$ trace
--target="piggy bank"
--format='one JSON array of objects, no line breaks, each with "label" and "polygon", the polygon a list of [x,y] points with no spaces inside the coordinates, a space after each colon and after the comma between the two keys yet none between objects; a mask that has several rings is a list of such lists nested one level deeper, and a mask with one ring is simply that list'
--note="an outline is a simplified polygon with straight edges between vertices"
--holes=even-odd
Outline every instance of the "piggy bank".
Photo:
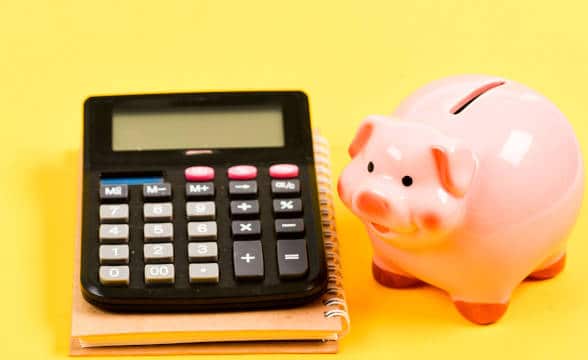
[{"label": "piggy bank", "polygon": [[566,238],[574,223],[581,204],[583,189],[583,165],[579,145],[572,129],[565,117],[549,100],[527,87],[512,81],[488,76],[459,76],[433,82],[407,98],[391,116],[369,116],[361,124],[349,148],[352,160],[343,171],[338,183],[338,192],[343,202],[365,225],[374,249],[372,272],[376,280],[384,286],[399,288],[430,284],[447,292],[460,313],[472,322],[486,325],[495,322],[506,312],[513,290],[525,279],[548,279],[563,271],[566,257]]}]

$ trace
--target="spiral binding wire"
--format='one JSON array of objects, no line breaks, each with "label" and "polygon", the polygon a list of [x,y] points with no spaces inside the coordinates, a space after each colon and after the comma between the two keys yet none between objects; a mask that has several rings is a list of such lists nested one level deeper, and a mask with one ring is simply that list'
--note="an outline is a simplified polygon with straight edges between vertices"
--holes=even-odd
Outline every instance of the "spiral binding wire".
[{"label": "spiral binding wire", "polygon": [[315,165],[318,188],[321,219],[328,272],[328,286],[325,294],[322,299],[323,303],[328,309],[324,313],[324,317],[329,318],[339,317],[344,320],[343,325],[343,330],[339,337],[346,335],[349,331],[350,325],[350,319],[345,299],[345,295],[342,284],[342,275],[340,270],[339,251],[339,247],[334,216],[334,210],[331,185],[331,176],[329,154],[329,145],[327,139],[323,137],[315,130],[313,133],[313,144],[315,156]]}]

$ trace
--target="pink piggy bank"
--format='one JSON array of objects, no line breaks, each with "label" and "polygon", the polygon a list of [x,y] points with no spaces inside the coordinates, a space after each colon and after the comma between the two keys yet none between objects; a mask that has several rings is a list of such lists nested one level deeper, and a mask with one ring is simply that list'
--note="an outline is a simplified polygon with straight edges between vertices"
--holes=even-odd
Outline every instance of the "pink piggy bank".
[{"label": "pink piggy bank", "polygon": [[473,322],[485,325],[497,321],[507,309],[512,292],[523,279],[547,279],[559,273],[564,267],[566,252],[566,238],[574,223],[581,204],[583,189],[583,165],[579,146],[573,131],[565,117],[549,100],[523,85],[508,80],[485,76],[458,76],[434,82],[419,90],[403,102],[392,116],[370,116],[363,121],[349,149],[352,160],[342,173],[338,185],[339,194],[344,203],[365,224],[374,248],[373,275],[378,282],[386,286],[401,288],[427,283],[447,291],[461,315]]}]

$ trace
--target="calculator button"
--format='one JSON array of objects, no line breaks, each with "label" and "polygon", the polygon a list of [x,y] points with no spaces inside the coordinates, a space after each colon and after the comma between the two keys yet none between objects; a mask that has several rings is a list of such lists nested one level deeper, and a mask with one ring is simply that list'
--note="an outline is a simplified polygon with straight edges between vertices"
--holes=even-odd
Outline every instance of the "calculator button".
[{"label": "calculator button", "polygon": [[172,191],[170,183],[160,183],[156,184],[143,184],[143,195],[144,199],[155,200],[169,200],[171,197]]},{"label": "calculator button", "polygon": [[108,243],[113,243],[128,242],[129,234],[129,226],[126,224],[118,224],[114,225],[104,224],[99,226],[99,238],[101,242]]},{"label": "calculator button", "polygon": [[260,221],[256,220],[249,221],[232,221],[232,232],[233,236],[237,238],[254,237],[258,237],[261,233],[261,226]]},{"label": "calculator button", "polygon": [[300,193],[300,181],[297,179],[293,179],[291,180],[272,180],[271,185],[272,193],[280,195],[296,195]]},{"label": "calculator button", "polygon": [[247,165],[239,165],[237,166],[232,166],[227,170],[228,178],[232,180],[246,180],[255,179],[257,175],[257,169],[255,166]]},{"label": "calculator button", "polygon": [[173,241],[173,223],[149,223],[144,225],[144,238],[145,242],[168,241]]},{"label": "calculator button", "polygon": [[129,214],[129,206],[126,204],[110,204],[108,205],[100,205],[99,211],[100,221],[104,223],[128,222]]},{"label": "calculator button", "polygon": [[101,245],[99,248],[99,256],[100,264],[128,264],[129,258],[129,245]]},{"label": "calculator button", "polygon": [[147,203],[143,205],[144,221],[171,221],[173,216],[173,209],[171,203]]},{"label": "calculator button", "polygon": [[231,215],[234,217],[248,217],[257,216],[259,213],[259,202],[256,200],[244,200],[240,201],[230,201],[230,207]]},{"label": "calculator button", "polygon": [[217,243],[213,242],[199,242],[195,243],[193,242],[188,244],[188,256],[190,261],[216,261],[218,256],[218,248]]},{"label": "calculator button", "polygon": [[229,194],[232,196],[253,196],[257,195],[257,182],[253,180],[249,181],[229,181]]},{"label": "calculator button", "polygon": [[219,283],[219,269],[218,264],[214,263],[200,263],[196,264],[189,264],[189,271],[190,283]]},{"label": "calculator button", "polygon": [[300,234],[304,233],[304,223],[303,219],[276,219],[275,222],[275,230],[277,234],[282,235],[287,235]]},{"label": "calculator button", "polygon": [[175,276],[173,264],[159,264],[155,265],[145,265],[145,284],[169,284],[174,283]]},{"label": "calculator button", "polygon": [[130,280],[130,272],[128,266],[99,266],[99,280],[102,285],[110,286],[123,285],[128,285]]},{"label": "calculator button", "polygon": [[118,185],[101,185],[99,194],[101,200],[105,201],[114,200],[127,200],[128,196],[128,186],[125,184]]},{"label": "calculator button", "polygon": [[205,201],[203,202],[186,202],[186,213],[189,220],[215,220],[215,203],[211,201]]},{"label": "calculator button", "polygon": [[298,215],[302,212],[302,203],[301,199],[273,199],[273,208],[274,214],[279,215],[287,216]]},{"label": "calculator button", "polygon": [[207,221],[203,222],[188,222],[188,236],[189,240],[216,240],[217,236],[217,226],[216,222],[212,221]]},{"label": "calculator button", "polygon": [[144,244],[144,262],[172,262],[174,253],[173,249],[173,245],[170,243],[154,243],[150,244]]},{"label": "calculator button", "polygon": [[194,166],[185,169],[184,173],[186,181],[208,181],[213,180],[215,176],[215,172],[212,167],[202,166]]},{"label": "calculator button", "polygon": [[278,268],[280,278],[296,278],[304,276],[308,270],[308,263],[306,241],[302,239],[303,240],[278,240],[277,243]]},{"label": "calculator button", "polygon": [[299,176],[299,169],[297,165],[291,164],[276,164],[269,167],[269,173],[272,178],[281,179],[293,178]]},{"label": "calculator button", "polygon": [[235,276],[238,279],[250,279],[263,278],[264,272],[264,267],[261,241],[235,241],[233,249],[233,260]]},{"label": "calculator button", "polygon": [[186,183],[186,197],[191,198],[209,198],[214,196],[214,183],[210,182],[205,182],[201,183]]}]

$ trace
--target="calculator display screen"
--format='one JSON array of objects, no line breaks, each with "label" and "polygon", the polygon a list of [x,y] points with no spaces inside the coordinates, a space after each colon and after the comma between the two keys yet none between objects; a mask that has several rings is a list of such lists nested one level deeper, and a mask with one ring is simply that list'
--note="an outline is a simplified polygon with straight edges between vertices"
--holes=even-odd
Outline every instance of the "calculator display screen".
[{"label": "calculator display screen", "polygon": [[282,110],[280,106],[233,106],[229,107],[217,107],[146,110],[138,110],[114,109],[112,119],[112,151],[121,151],[187,149],[283,147],[285,142]]}]

